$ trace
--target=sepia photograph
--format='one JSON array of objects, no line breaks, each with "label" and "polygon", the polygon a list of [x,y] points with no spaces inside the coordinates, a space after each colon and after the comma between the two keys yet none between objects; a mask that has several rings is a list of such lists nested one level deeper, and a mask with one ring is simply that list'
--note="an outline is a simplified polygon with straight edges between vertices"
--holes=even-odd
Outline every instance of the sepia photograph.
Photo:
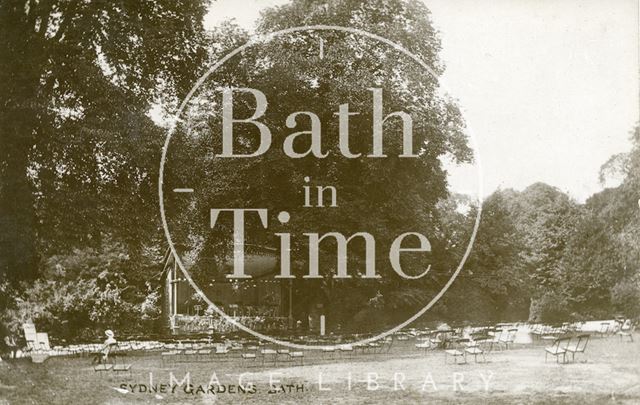
[{"label": "sepia photograph", "polygon": [[0,0],[0,404],[416,404],[640,404],[640,223],[640,0]]}]

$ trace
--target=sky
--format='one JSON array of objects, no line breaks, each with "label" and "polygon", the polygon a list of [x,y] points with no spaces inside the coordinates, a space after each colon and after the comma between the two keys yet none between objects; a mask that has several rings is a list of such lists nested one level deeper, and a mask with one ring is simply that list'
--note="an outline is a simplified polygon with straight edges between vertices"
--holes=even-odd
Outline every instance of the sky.
[{"label": "sky", "polygon": [[[484,197],[497,189],[513,188],[519,190],[540,181],[557,187],[580,202],[604,188],[598,181],[599,168],[612,155],[630,150],[630,132],[639,119],[639,13],[637,0],[424,0],[432,15],[433,24],[439,32],[442,43],[441,57],[447,67],[443,78],[446,89],[457,101],[476,139],[482,170]],[[205,20],[205,26],[210,27],[226,19],[235,18],[238,24],[250,30],[263,7],[286,3],[286,0],[218,0],[213,3]],[[477,167],[451,170],[450,184],[454,191],[473,194],[478,192]]]}]

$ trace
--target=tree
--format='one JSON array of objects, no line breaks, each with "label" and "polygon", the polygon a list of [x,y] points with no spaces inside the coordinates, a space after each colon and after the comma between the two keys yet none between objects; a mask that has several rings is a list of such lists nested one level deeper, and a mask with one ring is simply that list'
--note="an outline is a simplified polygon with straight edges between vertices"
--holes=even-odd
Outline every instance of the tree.
[{"label": "tree", "polygon": [[[417,64],[393,49],[370,39],[348,33],[329,31],[309,31],[285,35],[246,50],[213,74],[189,106],[184,122],[172,140],[171,150],[186,149],[189,160],[168,156],[166,189],[188,185],[199,191],[193,197],[167,196],[166,203],[170,228],[180,243],[201,248],[200,257],[227,256],[231,250],[231,218],[220,217],[214,229],[209,228],[209,211],[213,206],[269,208],[269,229],[265,230],[255,215],[247,220],[245,227],[249,243],[278,246],[274,232],[292,233],[292,263],[299,263],[293,271],[299,276],[306,271],[309,254],[303,232],[339,232],[348,236],[365,230],[376,237],[376,267],[383,280],[337,280],[314,283],[305,280],[304,296],[309,297],[319,290],[357,287],[368,297],[375,297],[379,291],[390,305],[398,298],[391,294],[421,283],[407,282],[391,271],[388,256],[389,245],[398,234],[413,230],[428,235],[436,253],[442,226],[438,203],[448,198],[446,174],[439,158],[447,156],[458,162],[471,162],[472,153],[467,143],[463,119],[455,103],[440,92],[437,77],[431,77]],[[375,1],[365,3],[351,0],[317,1],[297,1],[265,11],[258,26],[259,34],[294,26],[314,24],[332,24],[358,28],[381,35],[406,47],[440,75],[444,68],[438,57],[440,44],[426,7],[419,1]],[[222,159],[214,156],[221,152],[220,86],[249,87],[259,89],[270,102],[263,119],[273,135],[272,147],[266,154],[250,159]],[[398,118],[385,125],[384,150],[386,158],[366,158],[372,152],[372,86],[382,89],[385,114],[395,111],[409,111],[414,119],[412,148],[419,155],[415,158],[400,158],[403,148],[401,127]],[[301,110],[315,112],[321,123],[321,153],[329,153],[325,159],[311,156],[293,159],[283,153],[285,138],[293,132],[309,128],[309,117],[299,117],[295,131],[285,125],[288,114]],[[338,199],[338,208],[304,208],[303,187],[335,186]],[[360,112],[349,121],[349,150],[358,158],[345,158],[341,152],[338,139],[339,125],[335,113],[342,103],[348,103],[350,112]],[[234,146],[239,153],[255,152],[259,139],[254,127],[246,126],[236,130]],[[321,247],[321,268],[324,276],[335,274],[336,244],[328,243]],[[250,117],[256,108],[252,95],[240,94],[234,97],[234,116]],[[364,271],[365,245],[355,241],[349,248],[351,273]],[[410,274],[420,274],[436,257],[407,257],[402,266]],[[301,154],[310,147],[308,136],[300,136],[293,144],[294,150]],[[418,289],[422,302],[437,285],[430,279],[423,282],[432,286]],[[292,219],[286,224],[279,224],[276,215],[283,210],[289,212]],[[455,262],[433,270],[434,274],[448,272]],[[319,58],[318,47],[321,39],[325,45],[323,59]]]},{"label": "tree", "polygon": [[40,256],[79,246],[98,246],[105,234],[116,233],[132,245],[140,245],[140,239],[149,237],[142,230],[157,227],[156,219],[150,216],[154,198],[153,175],[161,134],[146,116],[149,106],[160,89],[169,97],[183,95],[204,56],[202,19],[206,11],[207,1],[102,1],[8,0],[0,4],[0,202],[0,221],[3,231],[0,249],[0,265],[3,276],[15,281],[35,277]]},{"label": "tree", "polygon": [[530,293],[527,283],[527,272],[521,256],[525,248],[523,235],[517,227],[513,213],[509,210],[518,194],[510,190],[497,190],[483,202],[481,222],[473,249],[460,281],[447,300],[456,302],[463,308],[467,318],[497,321],[509,319],[521,319],[528,309]]}]

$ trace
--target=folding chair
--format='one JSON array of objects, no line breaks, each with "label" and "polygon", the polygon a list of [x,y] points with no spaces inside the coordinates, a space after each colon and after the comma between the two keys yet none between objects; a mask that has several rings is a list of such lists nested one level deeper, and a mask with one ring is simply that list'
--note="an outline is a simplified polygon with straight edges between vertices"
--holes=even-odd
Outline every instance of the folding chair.
[{"label": "folding chair", "polygon": [[575,353],[583,353],[584,355],[585,350],[590,338],[590,334],[583,334],[576,337],[577,341],[576,343],[571,343],[566,347],[566,351],[572,354],[572,363],[575,359]]},{"label": "folding chair", "polygon": [[572,338],[564,337],[562,338],[557,338],[551,346],[545,347],[545,362],[547,362],[547,356],[550,354],[556,357],[556,363],[561,354],[563,358],[563,364],[566,359],[566,354],[567,350],[566,349],[570,342]]}]

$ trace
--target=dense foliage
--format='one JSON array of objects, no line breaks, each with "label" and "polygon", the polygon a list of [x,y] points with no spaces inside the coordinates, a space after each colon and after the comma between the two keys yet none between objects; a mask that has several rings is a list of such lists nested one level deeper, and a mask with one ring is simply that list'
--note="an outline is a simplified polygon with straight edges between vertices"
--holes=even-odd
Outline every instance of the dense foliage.
[{"label": "dense foliage", "polygon": [[[329,24],[360,28],[400,43],[432,67],[436,77],[425,75],[414,63],[373,41],[337,32],[313,32],[286,36],[249,50],[216,73],[195,100],[214,99],[216,85],[258,86],[274,104],[265,117],[274,135],[274,149],[257,159],[211,159],[212,151],[220,151],[220,139],[211,136],[220,119],[192,104],[172,143],[166,174],[167,187],[191,186],[200,191],[194,203],[171,195],[167,202],[175,238],[190,249],[196,263],[222,260],[230,254],[230,220],[226,217],[215,230],[208,229],[208,209],[222,202],[228,207],[260,206],[271,209],[269,233],[256,221],[246,222],[251,243],[278,246],[272,232],[343,232],[369,231],[377,238],[376,266],[384,281],[295,281],[296,317],[302,319],[321,301],[334,325],[365,330],[402,320],[429,301],[455,268],[465,249],[478,207],[470,197],[450,194],[441,157],[458,162],[472,162],[463,118],[455,103],[439,92],[438,77],[445,69],[439,58],[440,40],[421,1],[294,0],[290,4],[265,10],[257,29],[260,34],[298,25]],[[162,290],[162,260],[166,246],[158,218],[156,182],[161,145],[167,131],[151,121],[147,112],[160,98],[167,109],[173,109],[206,65],[248,40],[248,33],[228,22],[208,33],[201,28],[207,1],[7,1],[0,3],[0,300],[3,324],[14,331],[29,318],[41,329],[61,338],[91,337],[102,328],[148,332],[159,319]],[[483,201],[481,224],[472,254],[456,283],[425,319],[483,322],[523,319],[554,321],[640,314],[640,221],[637,192],[640,188],[640,131],[633,131],[633,151],[612,157],[602,172],[622,179],[621,185],[600,192],[581,205],[554,187],[538,183],[522,191],[498,190]],[[388,125],[384,159],[346,159],[338,156],[336,111],[339,104],[349,102],[351,111],[363,112],[350,120],[350,148],[354,153],[371,150],[370,83],[384,90],[385,112],[408,108],[416,116],[414,146],[421,153],[418,159],[398,159],[402,144],[399,126]],[[386,252],[393,237],[410,229],[428,234],[434,252],[428,258],[434,269],[424,280],[407,282],[390,271]],[[301,108],[318,113],[323,123],[322,149],[332,154],[325,159],[285,157],[282,152],[286,115]],[[339,209],[301,210],[301,187],[307,175],[313,185],[333,185],[338,189]],[[292,239],[294,274],[300,275],[309,257],[301,237]],[[335,245],[322,249],[322,274],[335,273]],[[349,267],[362,270],[364,247],[354,243]],[[248,151],[255,147],[255,134],[241,132],[236,147]],[[234,106],[238,116],[249,116],[254,105],[240,97]],[[403,263],[408,272],[420,272],[425,262],[409,256]],[[292,219],[286,226],[278,224],[275,215],[286,208]],[[328,45],[321,64],[317,58],[320,38]],[[300,151],[309,146],[303,140],[294,145]]]}]

